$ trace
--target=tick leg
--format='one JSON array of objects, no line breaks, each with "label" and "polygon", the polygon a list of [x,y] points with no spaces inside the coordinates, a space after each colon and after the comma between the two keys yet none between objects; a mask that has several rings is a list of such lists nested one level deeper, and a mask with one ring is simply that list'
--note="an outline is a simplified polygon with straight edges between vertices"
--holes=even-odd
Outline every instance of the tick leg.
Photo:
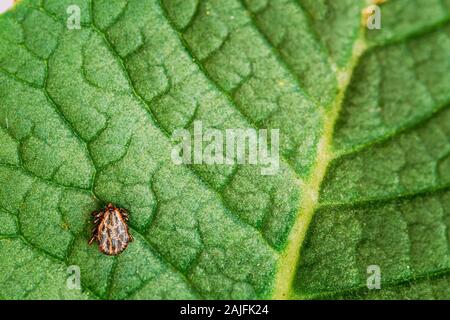
[{"label": "tick leg", "polygon": [[129,242],[132,242],[134,239],[131,234],[128,234],[129,238]]},{"label": "tick leg", "polygon": [[90,245],[94,242],[97,237],[96,235],[93,235],[90,240],[89,239],[88,245]]},{"label": "tick leg", "polygon": [[120,209],[120,212],[124,219],[127,221],[129,220],[129,215],[127,211],[123,209]]},{"label": "tick leg", "polygon": [[96,219],[102,217],[104,213],[104,211],[93,211],[91,215]]},{"label": "tick leg", "polygon": [[88,243],[90,246],[97,238],[98,240],[97,227],[94,227],[91,232],[92,232],[92,236]]},{"label": "tick leg", "polygon": [[95,218],[99,218],[102,217],[104,213],[102,212],[104,211],[99,211],[101,212],[96,212],[94,216]]},{"label": "tick leg", "polygon": [[100,221],[103,216],[103,212],[97,212],[94,216],[94,224],[96,224]]}]

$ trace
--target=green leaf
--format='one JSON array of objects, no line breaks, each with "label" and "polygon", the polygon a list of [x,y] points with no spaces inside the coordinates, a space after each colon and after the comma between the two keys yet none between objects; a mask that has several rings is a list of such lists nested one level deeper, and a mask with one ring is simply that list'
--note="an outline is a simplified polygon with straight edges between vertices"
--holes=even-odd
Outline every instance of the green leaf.
[{"label": "green leaf", "polygon": [[[0,17],[0,270],[0,299],[134,299],[375,298],[449,298],[450,161],[450,0],[391,0],[382,4],[382,30],[367,30],[361,21],[366,0],[160,0],[22,0],[15,8]],[[203,126],[223,130],[237,128],[280,129],[280,169],[275,176],[262,176],[258,165],[176,165],[171,161],[172,133],[179,128],[193,129],[194,121],[202,121]],[[110,201],[130,211],[130,228],[135,241],[121,254],[110,258],[87,244],[92,226],[89,214]],[[380,265],[382,290],[367,290],[367,266]],[[81,290],[68,289],[69,265],[80,267]],[[69,5],[80,7],[80,29],[68,29]]]}]

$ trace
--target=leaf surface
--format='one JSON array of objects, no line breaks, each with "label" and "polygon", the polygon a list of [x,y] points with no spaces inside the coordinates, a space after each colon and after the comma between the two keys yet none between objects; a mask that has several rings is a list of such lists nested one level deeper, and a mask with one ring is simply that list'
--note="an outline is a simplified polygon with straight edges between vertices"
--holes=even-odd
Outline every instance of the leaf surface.
[{"label": "leaf surface", "polygon": [[[450,0],[389,1],[381,5],[383,29],[367,31],[360,21],[367,1],[285,0],[270,1],[124,0],[24,0],[0,19],[0,268],[7,271],[0,275],[0,298],[177,299],[210,298],[223,299],[283,298],[448,298],[450,174],[450,26]],[[223,130],[237,128],[280,129],[280,168],[276,176],[262,176],[258,165],[176,165],[171,161],[172,133],[181,127],[193,131],[194,121],[201,121],[204,127]],[[119,256],[109,258],[87,243],[91,231],[90,213],[110,201],[130,211],[130,228],[135,241]],[[366,267],[375,264],[381,267],[383,291],[367,291]],[[67,289],[67,266],[80,266],[82,291]],[[82,29],[67,29],[68,5],[79,5]]]}]

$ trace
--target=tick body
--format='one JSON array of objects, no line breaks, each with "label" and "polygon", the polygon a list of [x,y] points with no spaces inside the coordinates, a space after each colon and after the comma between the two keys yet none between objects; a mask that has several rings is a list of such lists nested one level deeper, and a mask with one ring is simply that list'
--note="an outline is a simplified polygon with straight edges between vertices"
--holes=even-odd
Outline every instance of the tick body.
[{"label": "tick body", "polygon": [[89,245],[96,241],[98,242],[100,251],[107,255],[117,255],[126,249],[128,245],[133,239],[129,232],[127,223],[128,221],[128,213],[123,209],[115,207],[114,205],[110,203],[105,208],[100,211],[91,213],[94,217],[94,224],[95,226],[92,231],[92,237],[89,242]]}]

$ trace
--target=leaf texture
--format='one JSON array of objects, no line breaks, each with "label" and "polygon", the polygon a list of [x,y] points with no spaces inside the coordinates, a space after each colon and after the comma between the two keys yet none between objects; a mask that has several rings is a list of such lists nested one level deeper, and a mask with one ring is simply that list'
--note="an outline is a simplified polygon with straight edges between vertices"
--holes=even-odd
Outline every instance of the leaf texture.
[{"label": "leaf texture", "polygon": [[[367,30],[360,20],[368,2],[361,0],[127,0],[22,0],[14,9],[0,16],[0,264],[0,299],[132,299],[379,298],[450,298],[448,281],[450,205],[450,73],[450,0],[393,0],[382,3],[382,30]],[[257,165],[175,165],[170,158],[174,130],[184,128],[193,131],[194,121],[201,121],[204,127],[220,129],[247,128],[280,130],[280,169],[275,176],[262,176]],[[110,201],[130,211],[130,228],[135,240],[120,256],[110,257],[87,245],[91,230],[90,213]],[[366,266],[376,264],[382,269],[382,290],[369,291],[366,287]],[[69,290],[66,284],[68,265],[80,266],[82,290]],[[78,5],[81,13],[81,29],[67,29],[68,5]]]}]

